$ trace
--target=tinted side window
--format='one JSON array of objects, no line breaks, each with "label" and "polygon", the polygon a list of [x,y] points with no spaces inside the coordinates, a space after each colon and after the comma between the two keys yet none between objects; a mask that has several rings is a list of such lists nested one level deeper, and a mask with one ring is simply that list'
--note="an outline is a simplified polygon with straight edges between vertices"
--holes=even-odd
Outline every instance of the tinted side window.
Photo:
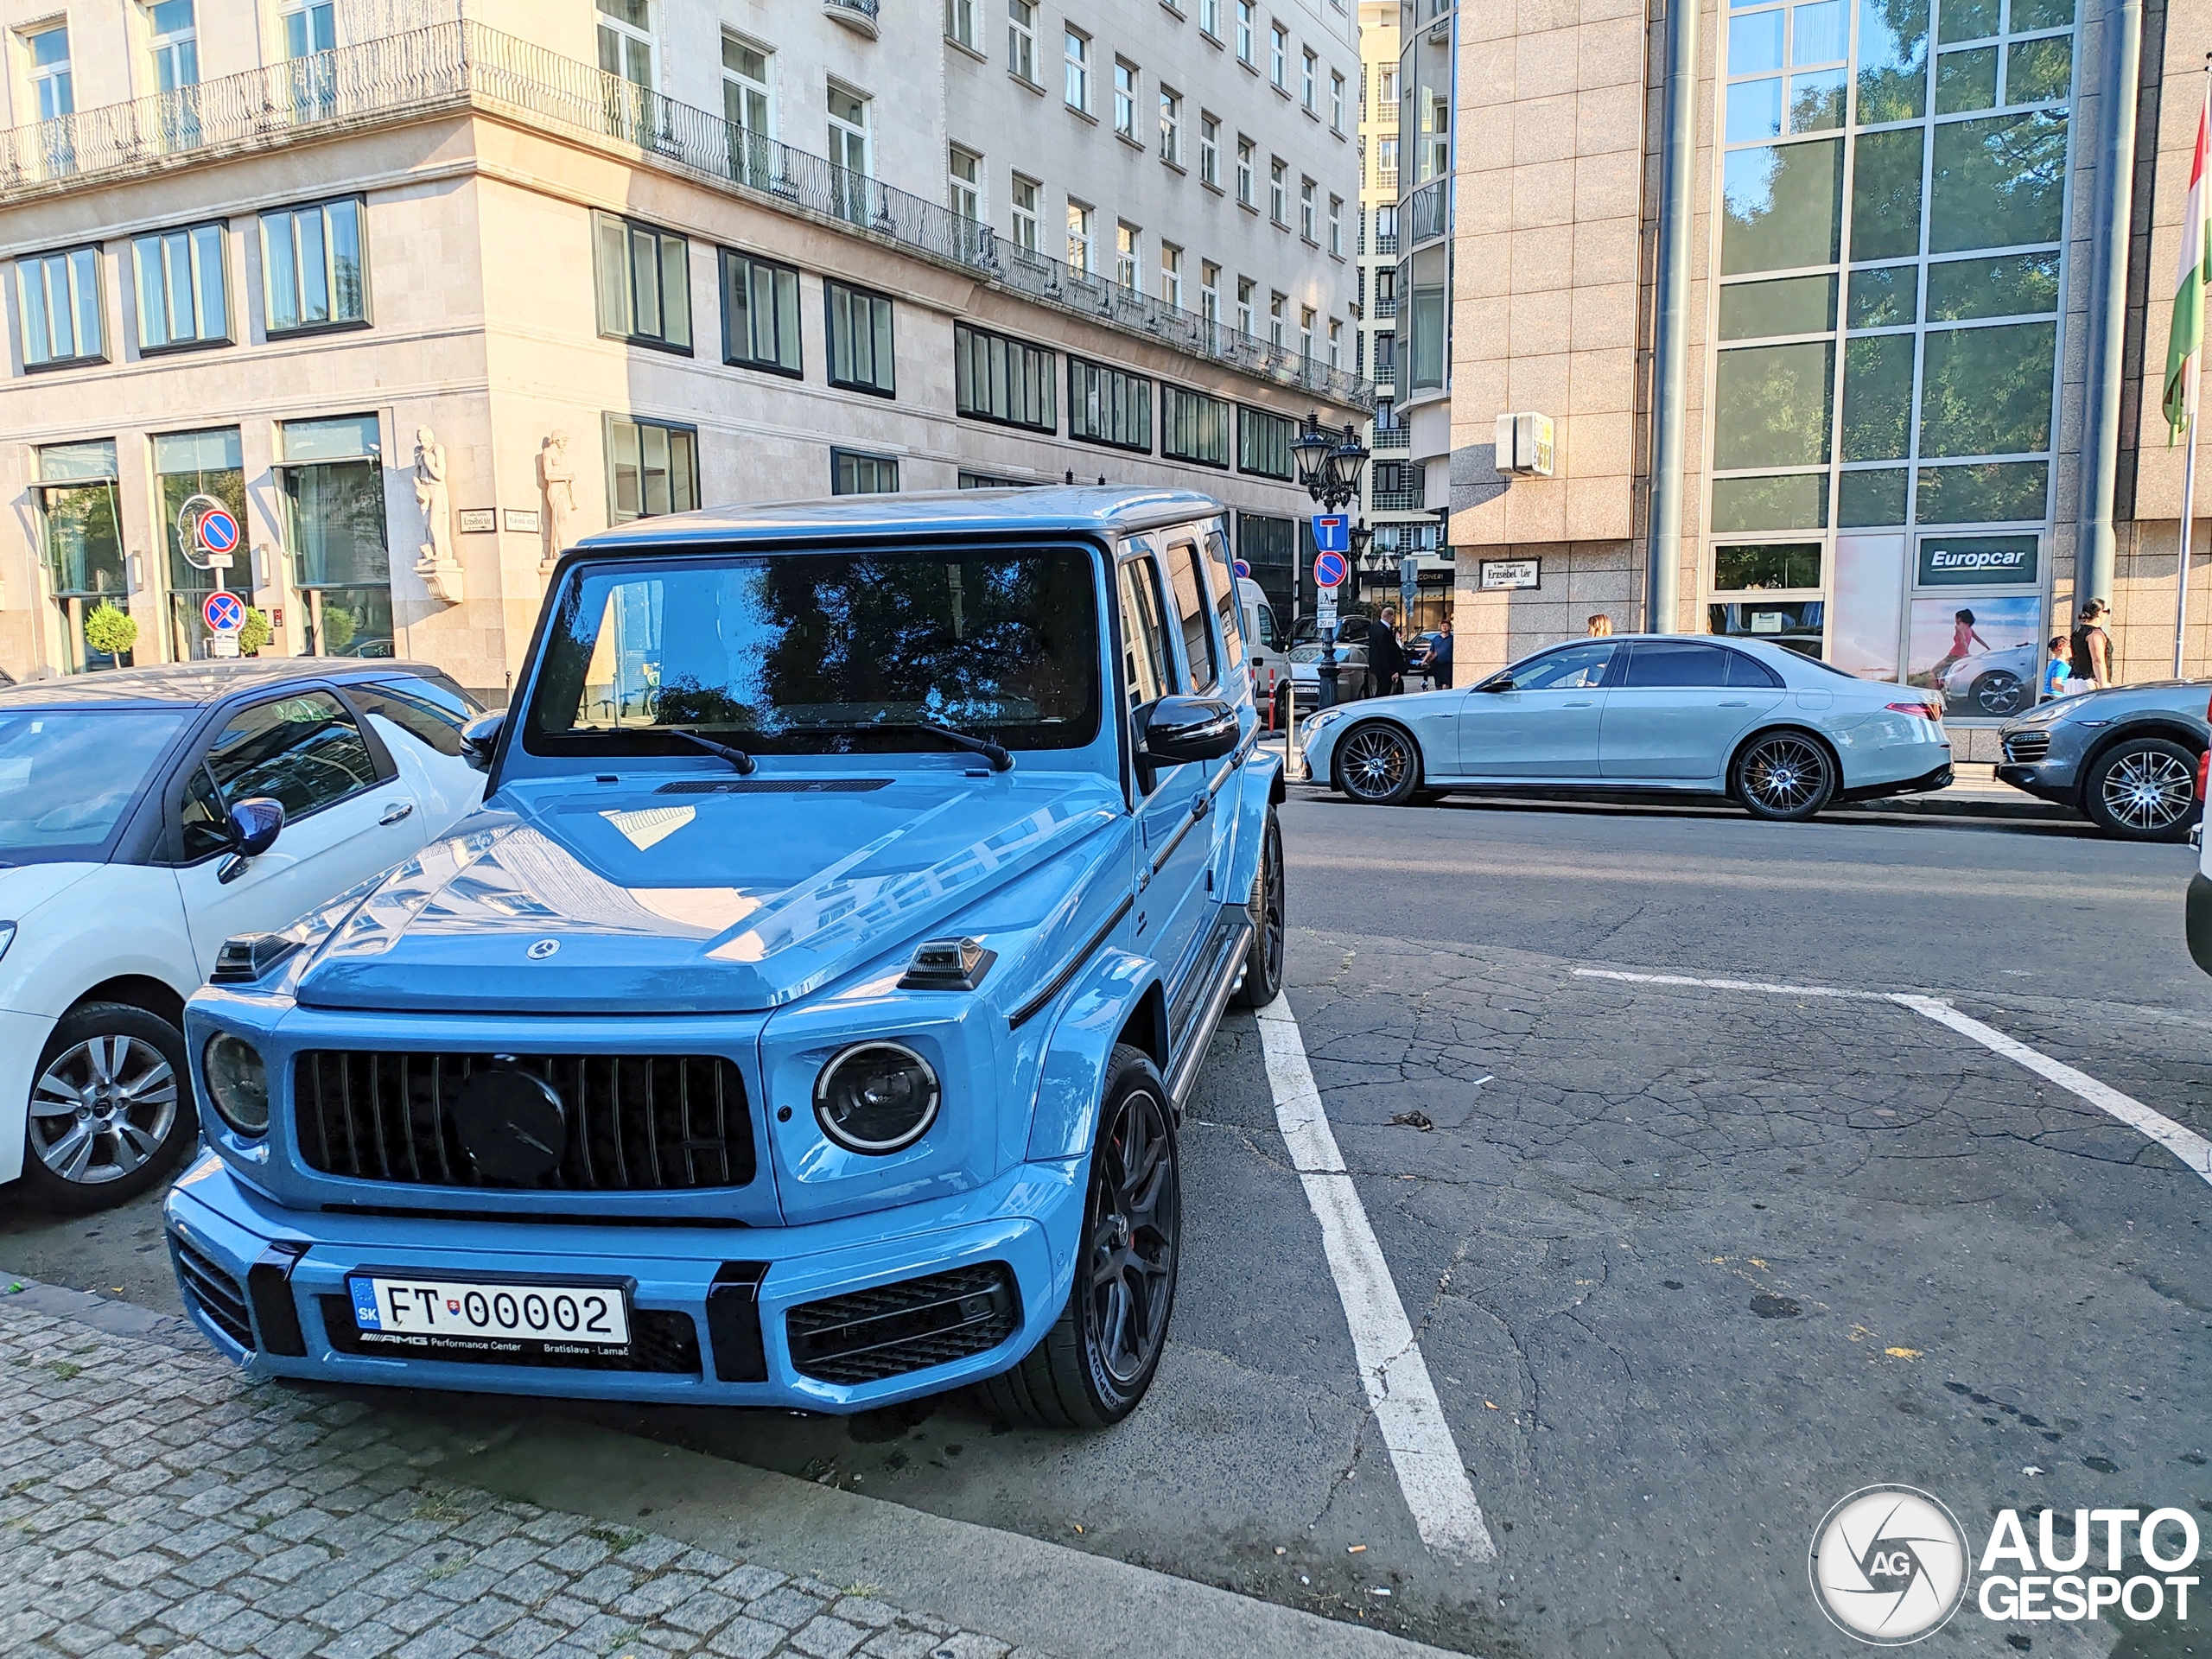
[{"label": "tinted side window", "polygon": [[1155,567],[1148,556],[1122,562],[1119,570],[1124,654],[1129,705],[1133,709],[1151,702],[1174,688]]},{"label": "tinted side window", "polygon": [[1572,646],[1514,666],[1507,671],[1516,690],[1575,689],[1598,686],[1602,683],[1615,646],[1611,641]]},{"label": "tinted side window", "polygon": [[1246,645],[1241,635],[1238,593],[1224,537],[1211,532],[1205,537],[1209,582],[1214,594],[1220,638],[1224,650],[1224,672],[1231,673],[1243,666]]},{"label": "tinted side window", "polygon": [[330,693],[316,690],[253,705],[234,715],[211,747],[207,763],[226,808],[250,797],[270,797],[282,803],[289,819],[298,819],[376,785],[378,773],[366,741],[350,712]]},{"label": "tinted side window", "polygon": [[1218,672],[1197,549],[1190,543],[1177,543],[1168,547],[1166,563],[1175,617],[1183,640],[1184,659],[1189,669],[1191,690],[1200,693],[1214,688]]},{"label": "tinted side window", "polygon": [[227,849],[230,843],[226,810],[205,764],[195,768],[188,779],[181,821],[183,859],[187,863]]},{"label": "tinted side window", "polygon": [[1727,684],[1734,688],[1777,688],[1785,684],[1781,676],[1765,664],[1743,652],[1731,651],[1724,653],[1727,658]]},{"label": "tinted side window", "polygon": [[1699,644],[1638,641],[1634,647],[1622,685],[1628,688],[1719,688],[1728,684],[1728,653],[1719,647]]},{"label": "tinted side window", "polygon": [[461,753],[461,726],[464,717],[425,697],[419,698],[392,685],[370,685],[350,688],[353,702],[366,715],[380,716],[443,755],[457,756]]},{"label": "tinted side window", "polygon": [[485,712],[483,706],[449,677],[441,672],[427,671],[401,681],[389,683],[379,689],[394,690],[430,702],[448,712],[461,725]]}]

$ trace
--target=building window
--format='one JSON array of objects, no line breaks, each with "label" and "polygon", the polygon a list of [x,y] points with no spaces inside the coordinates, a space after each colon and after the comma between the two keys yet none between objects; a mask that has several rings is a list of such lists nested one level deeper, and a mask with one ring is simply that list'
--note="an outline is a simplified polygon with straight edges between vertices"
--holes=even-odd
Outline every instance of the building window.
[{"label": "building window", "polygon": [[68,34],[66,24],[55,24],[23,37],[29,62],[36,118],[43,123],[74,113],[73,88]]},{"label": "building window", "polygon": [[1116,280],[1120,286],[1133,292],[1141,292],[1140,229],[1123,221],[1116,221]]},{"label": "building window", "polygon": [[898,493],[899,488],[899,463],[896,458],[835,448],[831,451],[831,493],[836,496]]},{"label": "building window", "polygon": [[1343,199],[1332,194],[1329,199],[1328,217],[1328,251],[1332,255],[1342,257],[1344,253],[1343,218]]},{"label": "building window", "polygon": [[[296,586],[304,591],[308,654],[372,658],[393,656],[394,636],[379,422],[373,414],[282,423],[278,430],[276,470],[286,541]],[[222,499],[238,459],[235,431],[157,436],[154,443],[167,524],[172,527],[184,497],[200,489]],[[173,545],[170,561],[173,619],[181,657],[205,634],[199,607],[214,578],[188,565]]]},{"label": "building window", "polygon": [[1310,178],[1301,180],[1300,200],[1300,232],[1303,239],[1310,244],[1318,243],[1316,185]]},{"label": "building window", "polygon": [[1286,229],[1288,226],[1288,192],[1287,163],[1280,158],[1271,158],[1269,211],[1271,220]]},{"label": "building window", "polygon": [[1217,118],[1202,112],[1200,121],[1199,160],[1199,176],[1202,183],[1216,188],[1220,186],[1218,150],[1219,145],[1219,123]]},{"label": "building window", "polygon": [[1007,336],[955,322],[956,409],[960,415],[1048,433],[1057,433],[1055,353]]},{"label": "building window", "polygon": [[1240,333],[1249,336],[1254,333],[1255,284],[1252,279],[1239,277],[1236,286],[1236,327]]},{"label": "building window", "polygon": [[1270,83],[1278,90],[1287,92],[1288,33],[1286,28],[1280,23],[1271,24],[1269,72]]},{"label": "building window", "polygon": [[982,223],[983,216],[981,190],[982,162],[979,156],[956,145],[949,149],[949,203],[955,216],[971,224]]},{"label": "building window", "polygon": [[1342,74],[1332,71],[1330,76],[1331,92],[1330,124],[1333,131],[1342,135],[1345,130],[1345,79]]},{"label": "building window", "polygon": [[1039,251],[1039,239],[1038,216],[1039,184],[1016,173],[1012,175],[1010,187],[1012,238],[1017,248],[1032,254]]},{"label": "building window", "polygon": [[1236,0],[1236,52],[1238,61],[1249,68],[1254,66],[1255,0]]},{"label": "building window", "polygon": [[230,340],[223,228],[219,223],[135,238],[132,244],[140,351],[143,352]]},{"label": "building window", "polygon": [[957,487],[962,490],[976,490],[1033,487],[1030,481],[1008,476],[991,474],[962,469],[957,474]]},{"label": "building window", "polygon": [[1152,383],[1148,378],[1069,354],[1070,438],[1148,454],[1152,448]]},{"label": "building window", "polygon": [[1088,113],[1090,92],[1090,42],[1088,38],[1071,28],[1064,30],[1064,99],[1068,108]]},{"label": "building window", "polygon": [[1035,32],[1036,8],[1031,0],[1008,0],[1008,72],[1031,86],[1037,85]]},{"label": "building window", "polygon": [[1170,385],[1162,385],[1161,453],[1169,459],[1225,468],[1230,465],[1230,405],[1226,400]]},{"label": "building window", "polygon": [[1300,98],[1302,106],[1307,113],[1318,114],[1318,89],[1319,67],[1317,55],[1312,50],[1305,50],[1302,54]]},{"label": "building window", "polygon": [[1134,141],[1138,138],[1137,120],[1139,71],[1136,66],[1117,57],[1114,66],[1114,118],[1116,133]]},{"label": "building window", "polygon": [[1240,135],[1236,145],[1236,194],[1237,201],[1247,208],[1255,207],[1255,148],[1251,140]]},{"label": "building window", "polygon": [[1301,308],[1300,345],[1301,355],[1310,360],[1313,356],[1315,312],[1312,308]]},{"label": "building window", "polygon": [[1198,0],[1198,25],[1202,32],[1210,38],[1217,41],[1220,35],[1219,22],[1220,0]]},{"label": "building window", "polygon": [[972,50],[979,48],[976,0],[944,0],[944,32],[947,37]]},{"label": "building window", "polygon": [[265,329],[271,334],[366,322],[367,317],[363,207],[359,198],[346,198],[262,215]]},{"label": "building window", "polygon": [[1067,263],[1074,271],[1086,277],[1094,273],[1093,209],[1071,199],[1066,208]]},{"label": "building window", "polygon": [[695,428],[610,414],[607,418],[610,520],[618,524],[640,518],[694,510],[698,502],[697,438]]},{"label": "building window", "polygon": [[1183,251],[1179,247],[1164,242],[1161,245],[1160,298],[1171,306],[1179,309],[1183,304],[1182,272]]},{"label": "building window", "polygon": [[1398,182],[1398,138],[1394,135],[1383,135],[1377,137],[1376,185],[1383,189],[1396,189]]},{"label": "building window", "polygon": [[1279,349],[1286,347],[1287,327],[1287,296],[1279,292],[1271,293],[1268,306],[1268,338],[1270,345]]},{"label": "building window", "polygon": [[895,391],[892,300],[888,296],[825,280],[829,360],[829,384],[890,397]]},{"label": "building window", "polygon": [[864,225],[869,223],[873,156],[870,99],[831,80],[827,86],[827,129],[832,174],[833,211],[849,222]]},{"label": "building window", "polygon": [[1220,318],[1220,288],[1221,267],[1213,261],[1201,261],[1200,314],[1207,325],[1207,344],[1209,349],[1218,349],[1215,335]]},{"label": "building window", "polygon": [[597,40],[600,68],[639,87],[651,88],[656,84],[654,70],[655,44],[651,27],[650,0],[597,0],[598,20]]},{"label": "building window", "polygon": [[1164,162],[1179,168],[1183,165],[1181,137],[1182,124],[1182,100],[1179,94],[1163,87],[1159,94],[1160,132],[1160,156]]},{"label": "building window", "polygon": [[118,531],[116,446],[112,439],[41,447],[34,453],[37,482],[31,493],[39,521],[43,562],[53,596],[60,608],[70,643],[68,671],[120,666],[120,658],[94,651],[83,637],[85,616],[105,601],[128,607],[126,567]]},{"label": "building window", "polygon": [[1238,467],[1239,473],[1286,480],[1294,476],[1290,444],[1294,433],[1294,423],[1289,418],[1246,406],[1238,407]]},{"label": "building window", "polygon": [[27,368],[106,360],[98,248],[86,247],[18,260],[16,269],[24,361]]},{"label": "building window", "polygon": [[335,49],[334,0],[288,0],[281,16],[286,59],[295,61]]},{"label": "building window", "polygon": [[797,270],[724,248],[721,252],[725,363],[798,377],[802,369],[798,309],[799,280]]},{"label": "building window", "polygon": [[683,238],[604,213],[594,214],[600,335],[688,353],[693,346],[689,285],[688,243]]},{"label": "building window", "polygon": [[1333,319],[1328,323],[1327,336],[1327,364],[1332,370],[1341,369],[1342,322]]},{"label": "building window", "polygon": [[147,17],[154,72],[154,90],[169,93],[200,83],[194,0],[161,0],[148,10]]},{"label": "building window", "polygon": [[771,188],[779,174],[772,151],[776,129],[773,99],[772,53],[726,32],[721,40],[724,115],[731,128],[736,179],[756,188]]}]

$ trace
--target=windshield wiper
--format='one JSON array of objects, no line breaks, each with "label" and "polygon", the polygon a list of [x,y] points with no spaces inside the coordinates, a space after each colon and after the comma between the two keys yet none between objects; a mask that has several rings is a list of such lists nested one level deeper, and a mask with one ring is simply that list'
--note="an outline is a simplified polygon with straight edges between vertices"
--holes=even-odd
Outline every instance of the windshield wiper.
[{"label": "windshield wiper", "polygon": [[795,734],[828,733],[841,735],[918,733],[934,736],[962,750],[986,757],[994,771],[1003,772],[1013,769],[1015,757],[999,743],[947,727],[923,721],[898,722],[893,721],[833,725],[808,725],[791,728]]},{"label": "windshield wiper", "polygon": [[667,734],[688,741],[705,752],[728,761],[739,775],[749,775],[756,770],[757,763],[753,757],[742,750],[705,737],[690,729],[670,727],[663,728]]}]

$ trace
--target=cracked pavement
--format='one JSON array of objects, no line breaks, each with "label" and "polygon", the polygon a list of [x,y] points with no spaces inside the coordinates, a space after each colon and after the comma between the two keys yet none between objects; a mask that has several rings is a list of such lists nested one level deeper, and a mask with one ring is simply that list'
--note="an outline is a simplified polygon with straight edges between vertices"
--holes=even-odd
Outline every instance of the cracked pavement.
[{"label": "cracked pavement", "polygon": [[[2038,830],[1813,823],[1526,808],[1370,811],[1304,794],[1284,809],[1291,878],[1290,994],[1316,1080],[1501,1553],[1479,1569],[1443,1564],[1422,1548],[1366,1402],[1315,1222],[1280,1135],[1255,1021],[1226,1020],[1184,1122],[1189,1235],[1170,1351],[1146,1408],[1116,1433],[1089,1440],[1003,1431],[959,1397],[852,1421],[564,1407],[566,1418],[1063,1544],[1492,1658],[1854,1653],[1814,1606],[1805,1577],[1814,1525],[1847,1491],[1890,1480],[1935,1491],[1976,1535],[1995,1508],[2183,1505],[2212,1533],[2211,1189],[2138,1135],[2064,1090],[1895,1002],[1736,993],[1576,977],[1578,965],[1933,995],[2197,1129],[2212,1132],[2212,983],[2189,962],[2179,933],[2188,853]],[[0,1262],[50,1279],[173,1307],[151,1217],[129,1211],[77,1231],[21,1217],[0,1220]],[[2204,1634],[2112,1624],[1997,1627],[1962,1614],[1920,1651],[2012,1655],[2001,1630],[2031,1631],[2033,1654],[2173,1659],[2212,1650]]]}]

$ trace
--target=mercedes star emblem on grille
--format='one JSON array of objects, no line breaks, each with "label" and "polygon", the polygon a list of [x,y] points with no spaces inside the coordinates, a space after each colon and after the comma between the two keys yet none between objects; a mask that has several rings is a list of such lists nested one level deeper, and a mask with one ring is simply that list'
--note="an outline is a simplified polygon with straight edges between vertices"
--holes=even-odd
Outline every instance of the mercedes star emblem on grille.
[{"label": "mercedes star emblem on grille", "polygon": [[537,941],[529,946],[526,952],[527,958],[535,961],[548,958],[556,952],[560,947],[557,939],[546,938]]}]

